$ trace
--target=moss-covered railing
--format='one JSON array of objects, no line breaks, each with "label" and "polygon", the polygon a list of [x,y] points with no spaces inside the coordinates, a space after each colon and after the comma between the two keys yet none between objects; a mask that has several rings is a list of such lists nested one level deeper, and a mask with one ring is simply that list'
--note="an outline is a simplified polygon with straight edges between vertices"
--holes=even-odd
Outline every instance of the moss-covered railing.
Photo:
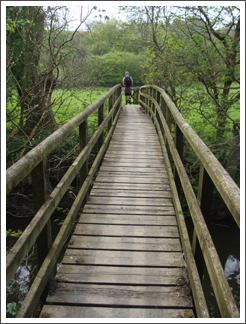
[{"label": "moss-covered railing", "polygon": [[[59,255],[66,241],[71,230],[72,225],[86,196],[88,190],[111,138],[119,116],[122,102],[121,85],[119,84],[110,89],[111,90],[60,128],[29,152],[6,171],[6,189],[7,195],[26,176],[31,173],[32,177],[33,189],[34,206],[36,213],[34,217],[14,246],[12,247],[7,255],[6,266],[6,279],[7,285],[30,250],[36,241],[38,245],[38,259],[40,263],[40,268],[28,293],[18,312],[17,317],[31,317],[38,304],[43,291],[50,278],[54,273]],[[61,143],[75,128],[79,128],[79,133],[80,153],[50,195],[48,195],[46,185],[45,159],[49,153]],[[78,174],[80,174],[80,179],[81,187],[73,204],[56,238],[52,241],[51,232],[51,215],[59,203],[73,181]],[[87,143],[87,118],[96,111],[98,109],[98,128]],[[90,154],[96,143],[98,143],[98,153],[88,173],[88,165],[87,161]],[[108,114],[104,119],[104,104],[108,99]],[[104,129],[107,127],[108,133],[104,140]]]},{"label": "moss-covered railing", "polygon": [[[209,215],[212,201],[212,193],[215,185],[239,227],[240,225],[240,191],[238,187],[226,171],[205,144],[184,119],[179,111],[163,89],[154,85],[150,85],[141,87],[140,98],[140,105],[147,110],[151,117],[156,127],[160,140],[169,178],[182,244],[190,280],[196,311],[198,317],[209,317],[206,303],[201,284],[202,270],[205,262],[219,308],[222,317],[240,317],[238,310],[224,272],[218,255],[206,224],[206,217]],[[197,197],[196,197],[182,162],[183,150],[183,138],[184,136],[200,160],[200,172]],[[178,193],[181,187],[182,187],[189,209],[194,226],[192,242],[190,241],[181,207]],[[175,142],[171,133],[171,129],[173,122],[175,126],[174,136]],[[174,169],[173,171],[169,159],[171,155],[174,162]]]}]

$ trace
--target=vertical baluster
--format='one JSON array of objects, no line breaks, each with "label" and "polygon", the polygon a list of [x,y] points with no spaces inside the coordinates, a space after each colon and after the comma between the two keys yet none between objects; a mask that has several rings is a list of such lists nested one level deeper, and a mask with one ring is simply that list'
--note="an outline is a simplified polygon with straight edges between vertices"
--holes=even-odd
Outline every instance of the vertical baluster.
[{"label": "vertical baluster", "polygon": [[[116,90],[115,91],[113,95],[113,105],[115,103],[118,97],[118,89]],[[119,107],[116,107],[116,109],[113,115],[113,119],[114,121],[117,113],[117,108]]]},{"label": "vertical baluster", "polygon": [[[104,119],[104,104],[102,104],[98,109],[98,128],[103,121]],[[104,130],[98,139],[98,151],[99,151],[103,143],[104,139]]]},{"label": "vertical baluster", "polygon": [[[152,88],[151,87],[148,89],[149,93],[148,93],[151,98],[152,96]],[[151,110],[152,106],[152,102],[149,98],[148,102],[148,106],[150,107]],[[149,110],[149,115],[152,116],[150,111]]]},{"label": "vertical baluster", "polygon": [[138,104],[139,104],[139,88],[137,88],[135,92],[135,103]]},{"label": "vertical baluster", "polygon": [[[88,138],[88,128],[87,119],[79,125],[79,139],[80,153],[87,144]],[[84,163],[80,170],[80,186],[82,186],[84,181],[86,178],[88,174],[88,158]]]},{"label": "vertical baluster", "polygon": [[[166,120],[168,127],[171,133],[172,123],[172,116],[168,106],[166,104]],[[168,155],[170,158],[170,151],[169,146],[167,141],[167,137],[165,141],[165,142],[167,150]]]},{"label": "vertical baluster", "polygon": [[[48,195],[47,186],[47,172],[46,167],[47,163],[47,159],[45,158],[31,171],[32,181],[33,196],[34,204],[34,209],[35,215],[40,208],[46,200]],[[52,231],[51,220],[49,219],[47,223],[44,227],[39,236],[37,240],[38,260],[38,267],[40,268],[52,245]]]},{"label": "vertical baluster", "polygon": [[[156,93],[156,100],[159,106],[160,106],[160,94],[158,90]],[[160,126],[160,118],[158,110],[156,108],[156,116],[159,124]]]},{"label": "vertical baluster", "polygon": [[[182,161],[183,157],[183,134],[181,130],[180,129],[176,123],[175,125],[175,144],[178,152],[181,159]],[[177,170],[175,166],[174,167],[174,177],[177,189],[178,194],[180,197],[181,184]]]},{"label": "vertical baluster", "polygon": [[[211,179],[201,162],[200,166],[199,181],[198,188],[198,192],[197,199],[199,204],[205,220],[207,224],[210,222],[211,214],[212,201],[213,197],[214,184]],[[193,233],[192,250],[195,258],[199,275],[201,280],[202,280],[204,269],[205,263],[199,242],[198,241],[196,233],[194,228]]]},{"label": "vertical baluster", "polygon": [[[113,98],[112,94],[109,98],[108,105],[109,105],[108,109],[108,113],[110,113],[111,110],[113,105]],[[112,125],[112,117],[111,117],[108,123],[108,131],[109,131]]]},{"label": "vertical baluster", "polygon": [[[166,103],[163,97],[161,95],[161,109],[164,119],[166,116]],[[164,131],[163,125],[161,123],[161,128],[163,136],[164,136],[164,140],[165,140]]]}]

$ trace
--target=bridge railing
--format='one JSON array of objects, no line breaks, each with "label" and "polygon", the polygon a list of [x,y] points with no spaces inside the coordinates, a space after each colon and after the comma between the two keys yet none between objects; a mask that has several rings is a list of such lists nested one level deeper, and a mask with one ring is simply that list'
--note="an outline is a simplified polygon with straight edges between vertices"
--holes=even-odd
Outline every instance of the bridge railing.
[{"label": "bridge railing", "polygon": [[[151,85],[141,87],[140,98],[140,105],[147,110],[155,124],[159,136],[168,173],[181,237],[182,245],[184,252],[196,309],[198,317],[206,317],[207,309],[204,300],[204,295],[202,291],[200,279],[204,263],[205,262],[219,308],[222,317],[240,317],[238,310],[224,272],[218,255],[207,227],[205,218],[209,215],[212,199],[212,192],[215,185],[239,227],[240,225],[240,191],[238,187],[210,150],[184,119],[177,108],[164,90],[157,86]],[[200,172],[197,197],[196,197],[182,162],[183,150],[183,140],[184,136],[200,160]],[[187,231],[181,206],[178,197],[178,193],[182,185],[194,226],[192,243],[190,240]],[[173,120],[175,125],[175,143],[171,133],[171,129]],[[173,173],[169,159],[170,154],[174,162],[174,171]]]},{"label": "bridge railing", "polygon": [[[93,178],[111,138],[116,125],[122,103],[121,88],[120,84],[110,89],[107,93],[52,134],[9,168],[6,172],[6,193],[8,194],[24,178],[31,173],[32,177],[34,205],[36,214],[30,223],[16,243],[9,251],[6,258],[6,283],[8,284],[32,247],[37,241],[38,251],[38,259],[40,263],[40,268],[28,293],[16,317],[30,317],[38,304],[41,295],[50,278],[54,273],[59,255],[69,235],[73,223],[86,196],[88,190],[92,182]],[[45,161],[48,154],[55,148],[73,131],[79,127],[79,134],[78,141],[80,145],[80,153],[50,195],[47,193],[45,165]],[[79,173],[80,175],[80,190],[56,238],[52,241],[51,232],[51,215],[70,186],[72,182]],[[87,137],[87,118],[98,109],[98,127],[88,142]],[[98,153],[88,173],[88,158],[96,143],[98,143]],[[108,99],[108,114],[104,119],[104,104]],[[104,130],[107,126],[108,133],[104,140]]]}]

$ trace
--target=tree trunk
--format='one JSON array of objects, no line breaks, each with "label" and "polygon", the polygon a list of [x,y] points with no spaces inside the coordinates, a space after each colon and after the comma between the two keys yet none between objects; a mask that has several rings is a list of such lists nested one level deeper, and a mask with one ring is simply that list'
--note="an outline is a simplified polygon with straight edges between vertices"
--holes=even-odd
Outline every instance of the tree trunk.
[{"label": "tree trunk", "polygon": [[227,172],[229,173],[233,180],[235,180],[236,173],[237,171],[237,167],[240,155],[240,141],[239,126],[239,122],[235,122],[237,123],[234,123],[232,132],[233,134],[233,138],[231,144],[230,151],[227,163]]},{"label": "tree trunk", "polygon": [[51,96],[56,84],[55,76],[51,73],[47,75],[45,72],[38,76],[34,68],[32,72],[32,80],[34,85],[34,89],[33,94],[30,98],[29,107],[28,106],[29,113],[25,124],[23,128],[26,133],[30,134],[37,125],[39,129],[43,127],[43,129],[50,129],[54,130],[57,126],[57,124],[53,112],[51,108]]}]

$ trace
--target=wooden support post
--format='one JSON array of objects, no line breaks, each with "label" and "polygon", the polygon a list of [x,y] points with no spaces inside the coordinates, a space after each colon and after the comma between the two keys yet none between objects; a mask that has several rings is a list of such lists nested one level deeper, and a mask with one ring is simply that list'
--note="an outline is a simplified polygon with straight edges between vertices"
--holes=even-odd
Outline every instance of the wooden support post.
[{"label": "wooden support post", "polygon": [[[104,104],[102,104],[98,109],[98,128],[103,121],[104,119]],[[104,133],[103,131],[98,140],[98,151],[99,151],[104,141]]]},{"label": "wooden support post", "polygon": [[[210,222],[211,218],[211,211],[213,195],[214,188],[214,184],[201,162],[200,167],[199,182],[198,187],[198,191],[197,200],[201,209],[204,218],[207,224]],[[197,236],[195,230],[193,230],[193,234],[192,249],[196,262],[199,275],[201,280],[202,280],[203,275],[204,271],[205,263],[200,245],[198,241]]]},{"label": "wooden support post", "polygon": [[[161,95],[161,105],[160,107],[164,118],[166,118],[166,103],[163,97]],[[164,129],[162,123],[160,125],[163,136],[164,134]],[[164,139],[165,141],[165,137],[164,135]]]},{"label": "wooden support post", "polygon": [[[149,98],[148,102],[148,106],[150,107],[151,110],[152,106],[152,102]],[[152,93],[153,89],[151,88],[149,88],[149,93],[148,93],[150,97],[152,97]],[[151,117],[152,121],[153,121],[152,115],[150,111],[148,112]]]},{"label": "wooden support post", "polygon": [[[113,106],[117,98],[117,90],[116,90],[113,95]],[[113,120],[114,122],[117,113],[117,109],[116,109],[113,115]]]},{"label": "wooden support post", "polygon": [[[142,99],[144,103],[148,105],[148,99],[147,98],[143,96]],[[148,94],[148,92],[149,90],[145,88],[144,87],[143,92],[144,94]],[[146,112],[148,113],[148,112],[147,108],[143,107]]]},{"label": "wooden support post", "polygon": [[[47,178],[46,163],[47,159],[45,158],[31,171],[32,181],[33,196],[34,204],[34,209],[35,215],[40,208],[46,200],[48,195],[47,186]],[[38,262],[38,267],[40,268],[52,245],[52,233],[51,220],[49,219],[47,223],[44,227],[39,236],[37,240]]]},{"label": "wooden support post", "polygon": [[[178,152],[181,159],[182,161],[183,157],[183,134],[181,130],[180,129],[176,123],[175,125],[175,144]],[[181,184],[178,173],[176,168],[174,166],[174,177],[177,189],[178,194],[180,197]]]},{"label": "wooden support post", "polygon": [[139,104],[139,89],[137,89],[135,93],[135,98],[136,104]]},{"label": "wooden support post", "polygon": [[[168,106],[166,106],[166,120],[168,127],[171,133],[172,123],[172,115],[170,111]],[[169,146],[167,141],[167,137],[165,141],[165,142],[167,150],[168,155],[170,158],[170,151]]]},{"label": "wooden support post", "polygon": [[[112,108],[113,104],[113,96],[110,96],[109,98],[108,105],[109,105],[108,110],[108,114]],[[111,118],[108,123],[108,131],[109,131],[112,125],[112,118]]]},{"label": "wooden support post", "polygon": [[[156,93],[156,100],[159,105],[160,105],[160,94],[158,90]],[[158,110],[156,110],[156,116],[159,124],[160,126],[160,118]]]},{"label": "wooden support post", "polygon": [[[79,139],[80,153],[87,144],[88,138],[88,130],[87,119],[79,125]],[[80,170],[80,187],[82,187],[83,183],[86,178],[88,174],[88,160],[86,160]]]}]

